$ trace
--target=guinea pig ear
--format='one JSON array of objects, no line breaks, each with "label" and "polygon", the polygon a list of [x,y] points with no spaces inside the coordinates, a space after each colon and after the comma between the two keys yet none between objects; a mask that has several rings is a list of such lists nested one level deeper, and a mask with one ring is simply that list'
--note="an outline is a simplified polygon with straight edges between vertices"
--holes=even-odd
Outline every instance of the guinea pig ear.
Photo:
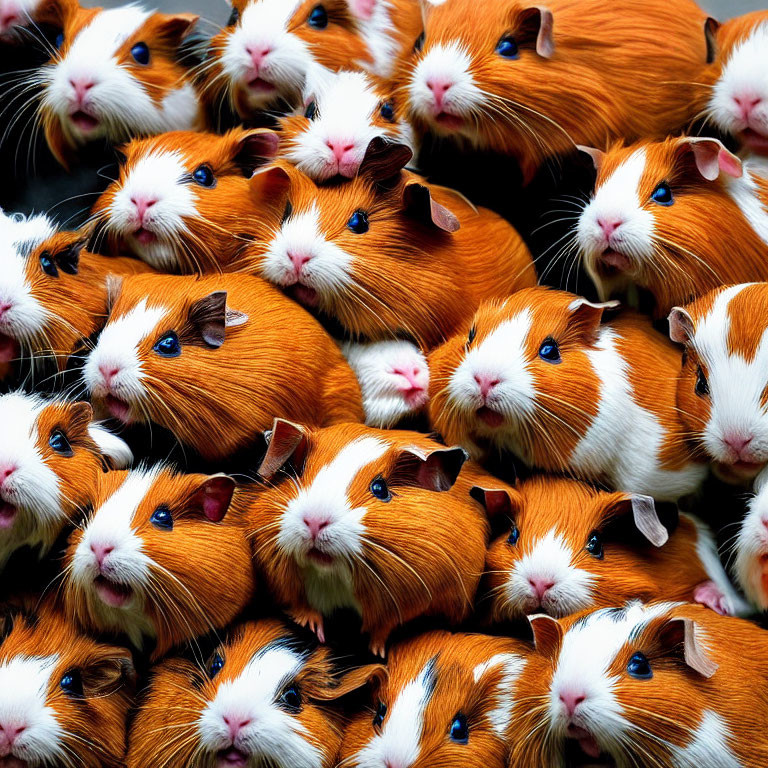
[{"label": "guinea pig ear", "polygon": [[454,485],[462,467],[469,457],[465,450],[460,447],[436,449],[427,454],[415,447],[403,448],[397,455],[391,477],[391,484],[397,485],[418,487],[437,492],[448,491]]},{"label": "guinea pig ear", "polygon": [[291,186],[291,179],[288,172],[282,167],[278,165],[259,169],[254,173],[250,181],[251,189],[259,199],[268,205],[282,206]]},{"label": "guinea pig ear", "polygon": [[88,428],[88,432],[90,437],[97,447],[103,458],[107,460],[108,466],[112,469],[123,469],[129,467],[133,462],[134,456],[129,446],[119,437],[101,425],[96,423],[91,423]]},{"label": "guinea pig ear", "polygon": [[265,433],[265,437],[268,443],[267,451],[258,470],[258,474],[263,478],[269,480],[293,457],[298,465],[302,462],[307,450],[309,436],[307,431],[304,427],[286,420],[278,418],[274,420],[272,429]]},{"label": "guinea pig ear", "polygon": [[152,18],[157,35],[172,46],[178,46],[187,36],[191,34],[195,26],[199,20],[199,15],[186,13],[174,14],[167,14],[155,13]]},{"label": "guinea pig ear", "polygon": [[79,261],[81,252],[85,247],[88,241],[88,236],[86,235],[57,252],[54,256],[55,261],[60,270],[68,274],[77,274],[79,270]]},{"label": "guinea pig ear", "polygon": [[721,172],[733,178],[740,178],[743,174],[742,161],[725,147],[719,139],[700,137],[683,137],[676,144],[681,151],[692,153],[698,170],[702,177],[709,181],[717,181]]},{"label": "guinea pig ear", "polygon": [[590,157],[592,161],[595,170],[598,172],[600,171],[606,156],[605,152],[596,148],[583,145],[577,145],[577,150],[582,153]]},{"label": "guinea pig ear", "polygon": [[673,653],[679,653],[682,648],[682,658],[688,666],[706,678],[711,678],[718,669],[717,663],[710,657],[707,649],[701,638],[701,631],[694,620],[687,618],[673,618],[662,625],[659,637],[659,641],[662,647]]},{"label": "guinea pig ear", "polygon": [[375,181],[388,179],[399,173],[413,157],[413,152],[407,145],[391,141],[383,137],[377,136],[369,142],[359,173]]},{"label": "guinea pig ear", "polygon": [[552,12],[544,6],[533,6],[520,11],[518,31],[524,33],[530,29],[531,33],[536,36],[536,53],[543,58],[551,58],[555,52],[554,29],[554,18]]},{"label": "guinea pig ear", "polygon": [[536,651],[547,659],[554,660],[559,653],[563,638],[564,633],[562,627],[558,621],[552,617],[546,614],[536,614],[527,616],[533,633],[534,643]]},{"label": "guinea pig ear", "polygon": [[668,317],[670,339],[676,343],[685,344],[689,343],[692,339],[695,333],[694,320],[685,308],[677,306],[673,307]]},{"label": "guinea pig ear", "polygon": [[619,306],[619,301],[610,301],[598,303],[593,303],[582,297],[578,297],[571,302],[568,308],[571,314],[570,321],[571,326],[578,328],[582,336],[590,340],[594,338],[602,321],[604,311],[607,309],[613,309]]},{"label": "guinea pig ear", "polygon": [[233,148],[233,158],[236,165],[241,169],[244,176],[250,178],[257,168],[273,160],[277,155],[280,141],[279,136],[275,131],[264,128],[249,131],[238,139]]},{"label": "guinea pig ear", "polygon": [[136,682],[136,673],[131,653],[126,649],[115,647],[106,649],[104,657],[96,660],[81,669],[81,676],[84,695],[89,698],[105,696],[115,693],[122,688],[126,688],[130,693],[134,690]]},{"label": "guinea pig ear", "polygon": [[188,316],[188,320],[205,344],[213,348],[219,348],[224,344],[226,337],[226,329],[244,324],[248,319],[247,315],[227,308],[227,291],[216,291],[194,302],[190,308]]},{"label": "guinea pig ear", "polygon": [[720,22],[712,17],[708,17],[705,22],[704,28],[707,52],[707,64],[711,64],[715,62],[719,52],[718,33],[721,26]]},{"label": "guinea pig ear", "polygon": [[483,505],[490,519],[503,516],[514,519],[520,512],[523,506],[522,496],[516,489],[508,488],[486,488],[475,486],[470,489],[470,496]]},{"label": "guinea pig ear", "polygon": [[357,18],[366,21],[371,19],[376,8],[380,4],[380,0],[347,0],[347,4],[351,13]]},{"label": "guinea pig ear", "polygon": [[108,274],[105,280],[106,300],[106,305],[107,313],[109,314],[114,306],[121,291],[123,282],[123,276],[112,274]]},{"label": "guinea pig ear", "polygon": [[432,197],[429,187],[417,180],[411,179],[405,182],[402,194],[403,208],[409,215],[427,225],[433,226],[448,233],[452,233],[460,229],[460,223],[457,217],[447,208],[436,202]]},{"label": "guinea pig ear", "polygon": [[615,494],[616,498],[614,502],[609,505],[609,510],[615,515],[632,513],[635,526],[651,544],[657,547],[661,547],[665,545],[670,537],[667,529],[662,523],[657,512],[654,499],[649,496],[638,494]]},{"label": "guinea pig ear", "polygon": [[76,0],[43,0],[35,11],[34,14],[36,25],[47,24],[62,29],[71,13],[79,7]]},{"label": "guinea pig ear", "polygon": [[231,503],[236,486],[235,480],[226,475],[217,475],[208,478],[191,494],[187,502],[188,508],[199,513],[203,517],[212,522],[220,522],[226,515]]},{"label": "guinea pig ear", "polygon": [[375,693],[385,684],[388,678],[388,672],[386,666],[379,664],[370,664],[346,672],[342,674],[335,685],[323,688],[313,693],[312,698],[324,701],[332,701],[340,698],[367,685],[371,685]]}]

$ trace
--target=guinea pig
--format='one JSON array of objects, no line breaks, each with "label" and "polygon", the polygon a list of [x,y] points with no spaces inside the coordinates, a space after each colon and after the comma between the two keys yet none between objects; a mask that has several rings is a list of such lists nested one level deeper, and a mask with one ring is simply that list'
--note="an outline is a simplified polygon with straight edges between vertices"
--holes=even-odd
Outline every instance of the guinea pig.
[{"label": "guinea pig", "polygon": [[81,8],[68,0],[47,0],[59,10],[61,32],[50,60],[34,77],[42,87],[39,114],[49,147],[56,158],[67,167],[82,145],[99,140],[115,143],[139,135],[150,135],[173,130],[193,130],[203,128],[204,117],[199,98],[187,69],[178,61],[179,47],[199,19],[196,15],[152,13],[135,4],[114,8]]},{"label": "guinea pig", "polygon": [[[320,182],[339,176],[351,178],[357,175],[374,140],[403,145],[414,150],[411,125],[404,119],[404,106],[392,87],[368,74],[358,71],[343,71],[336,73],[316,65],[311,68],[304,91],[304,107],[295,114],[280,119],[280,154],[313,180]],[[408,162],[408,152],[402,152],[402,166]]]},{"label": "guinea pig", "polygon": [[707,63],[706,16],[693,0],[649,0],[639,5],[635,0],[615,0],[608,8],[602,0],[552,0],[542,7],[518,0],[488,0],[479,19],[475,0],[425,1],[425,35],[407,84],[410,114],[417,132],[431,132],[516,158],[527,182],[545,158],[573,151],[574,143],[603,147],[609,140],[662,137],[681,129],[688,123],[696,92],[694,84]]},{"label": "guinea pig", "polygon": [[266,766],[273,768],[335,768],[344,720],[332,705],[342,696],[386,675],[385,668],[376,664],[341,672],[332,664],[330,650],[309,641],[279,620],[263,619],[234,627],[206,661],[171,657],[154,668],[148,689],[132,723],[126,767],[133,768],[161,765],[165,768],[187,768],[192,765],[240,768]]},{"label": "guinea pig", "polygon": [[98,411],[123,423],[154,422],[171,431],[179,441],[209,460],[222,459],[249,445],[279,416],[318,426],[364,419],[359,384],[335,343],[318,322],[264,280],[243,273],[197,278],[191,276],[141,275],[124,278],[107,323],[83,368],[83,379]]},{"label": "guinea pig", "polygon": [[707,464],[694,458],[686,441],[687,431],[676,409],[676,391],[681,362],[680,351],[652,327],[650,320],[628,312],[602,324],[604,310],[615,304],[594,304],[573,294],[539,287],[521,290],[507,299],[484,303],[465,327],[428,357],[431,375],[429,413],[432,427],[450,443],[460,443],[474,457],[481,457],[491,449],[510,451],[528,465],[549,471],[565,471],[582,479],[601,482],[617,490],[650,495],[659,500],[675,500],[697,490],[707,474]]},{"label": "guinea pig", "polygon": [[63,595],[67,613],[89,632],[111,632],[128,636],[135,647],[142,648],[146,637],[154,640],[153,658],[160,658],[176,645],[228,625],[251,599],[254,589],[250,547],[245,537],[245,521],[241,499],[230,476],[181,475],[164,466],[109,473],[102,478],[92,505],[92,511],[70,537],[64,561]]},{"label": "guinea pig", "polygon": [[129,465],[133,459],[131,451],[123,441],[92,420],[91,406],[84,402],[73,402],[60,398],[47,400],[37,395],[14,392],[0,396],[0,555],[0,571],[15,551],[25,546],[36,549],[40,557],[48,553],[58,537],[69,523],[75,523],[80,512],[92,502],[105,464],[118,468]]},{"label": "guinea pig", "polygon": [[768,463],[768,414],[766,410],[765,391],[768,384],[768,350],[763,343],[768,317],[768,283],[732,285],[717,289],[686,306],[673,308],[669,318],[671,340],[685,345],[683,364],[677,387],[677,407],[690,441],[697,451],[711,460],[716,474],[727,482],[742,484],[751,482]]},{"label": "guinea pig", "polygon": [[407,418],[417,415],[425,409],[428,399],[429,377],[429,367],[423,352],[408,340],[391,340],[369,343],[345,342],[340,346],[344,355],[358,379],[361,388],[366,425],[384,429],[390,428]]},{"label": "guinea pig", "polygon": [[505,532],[491,543],[485,560],[491,620],[498,623],[534,613],[546,613],[557,618],[634,599],[649,601],[664,599],[703,603],[724,616],[748,612],[748,607],[731,585],[718,556],[716,543],[709,529],[695,517],[679,512],[672,503],[656,505],[650,496],[618,492],[608,493],[574,480],[539,475],[514,488],[475,487],[471,493],[484,502],[491,516],[509,521]]},{"label": "guinea pig", "polygon": [[[383,657],[388,636],[395,627],[417,617],[440,615],[457,624],[469,615],[483,566],[489,526],[482,506],[469,496],[470,473],[461,473],[467,454],[460,448],[446,448],[418,432],[386,431],[350,424],[312,430],[277,419],[269,436],[267,452],[258,473],[269,483],[249,503],[248,523],[257,569],[277,603],[285,608],[296,622],[315,631],[322,643],[325,639],[324,620],[339,609],[352,609],[362,618],[362,632],[370,636],[370,649]],[[461,549],[455,547],[457,530],[461,532]]]},{"label": "guinea pig", "polygon": [[684,303],[723,284],[768,279],[768,180],[755,173],[753,162],[742,162],[716,139],[684,137],[655,142],[643,141],[628,147],[615,147],[606,154],[591,152],[599,169],[595,191],[579,215],[574,235],[582,261],[603,299],[633,284],[649,290],[655,301],[657,316],[664,317],[675,304]]},{"label": "guinea pig", "polygon": [[[38,31],[41,24],[54,23],[59,19],[58,5],[56,0],[52,3],[48,0],[0,0],[0,43],[8,42],[25,29],[35,37],[33,30]],[[66,0],[72,6],[76,5],[76,0]],[[20,42],[24,40],[21,36],[17,36]],[[65,0],[61,0],[62,5],[65,4]]]},{"label": "guinea pig", "polygon": [[[641,604],[635,601],[622,608],[608,608],[560,622],[545,615],[531,617],[537,653],[532,654],[518,681],[518,703],[513,712],[510,768],[562,768],[566,754],[576,757],[574,764],[614,765],[618,768],[649,766],[755,768],[768,764],[768,742],[765,737],[768,701],[764,693],[768,675],[768,633],[750,622],[717,614],[701,606],[669,603]],[[760,691],[756,696],[745,691]]]},{"label": "guinea pig", "polygon": [[507,768],[508,734],[516,698],[516,683],[532,650],[523,642],[509,638],[431,631],[393,646],[388,657],[386,680],[375,690],[372,705],[353,717],[345,732],[340,765],[350,768],[459,768]]},{"label": "guinea pig", "polygon": [[271,231],[262,224],[261,204],[248,181],[255,168],[277,153],[278,137],[272,131],[235,129],[222,136],[198,132],[173,132],[146,139],[136,139],[121,149],[126,159],[121,166],[119,178],[109,186],[96,203],[92,212],[98,234],[107,242],[110,253],[130,252],[154,267],[167,271],[192,273],[221,272],[248,240],[263,241]]},{"label": "guinea pig", "polygon": [[738,583],[751,602],[763,611],[768,610],[768,482],[768,473],[761,473],[755,481],[754,494],[750,499],[747,512],[742,521],[735,541],[732,561],[732,572]]},{"label": "guinea pig", "polygon": [[135,681],[133,662],[129,650],[105,644],[80,633],[48,604],[36,613],[10,612],[0,617],[0,764],[7,768],[23,768],[35,766],[76,766],[84,768],[123,768],[126,743],[126,724]]},{"label": "guinea pig", "polygon": [[482,299],[505,296],[518,289],[536,284],[536,273],[527,246],[514,228],[490,210],[474,207],[454,191],[428,184],[424,179],[404,170],[387,183],[373,181],[364,174],[342,184],[320,186],[291,166],[282,163],[258,172],[251,181],[262,188],[260,197],[284,218],[267,244],[247,246],[241,260],[304,305],[333,317],[350,337],[379,341],[405,334],[426,349],[441,342],[472,316]]}]

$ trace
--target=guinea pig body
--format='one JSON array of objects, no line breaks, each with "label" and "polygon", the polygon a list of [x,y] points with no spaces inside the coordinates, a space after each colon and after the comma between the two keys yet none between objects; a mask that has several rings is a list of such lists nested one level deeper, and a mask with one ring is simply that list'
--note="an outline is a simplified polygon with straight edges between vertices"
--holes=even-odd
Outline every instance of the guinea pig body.
[{"label": "guinea pig body", "polygon": [[566,471],[583,479],[603,482],[618,490],[651,495],[660,500],[673,500],[696,491],[706,475],[707,465],[694,459],[685,440],[685,431],[676,410],[676,383],[680,368],[680,352],[643,318],[629,312],[601,325],[604,307],[568,293],[540,287],[522,290],[505,300],[485,303],[465,329],[430,354],[430,423],[448,442],[461,444],[475,457],[492,448],[511,451],[528,465],[550,471]]},{"label": "guinea pig body", "polygon": [[49,607],[45,607],[37,614],[7,614],[0,619],[0,762],[8,766],[59,765],[77,765],[86,768],[122,768],[126,743],[126,725],[135,678],[131,654],[125,649],[106,645],[82,634]]},{"label": "guinea pig body", "polygon": [[250,549],[244,534],[243,510],[233,480],[227,476],[181,475],[161,466],[107,474],[101,481],[91,514],[70,537],[65,557],[64,600],[68,613],[88,631],[125,634],[139,648],[148,636],[156,641],[153,658],[160,658],[174,646],[227,625],[248,604],[254,589]]},{"label": "guinea pig body", "polygon": [[[350,336],[371,340],[390,339],[399,333],[410,337],[426,349],[439,343],[470,316],[483,299],[503,296],[537,282],[531,256],[521,237],[506,221],[488,209],[476,209],[454,191],[428,184],[420,177],[405,171],[385,187],[360,176],[340,185],[318,186],[295,168],[281,164],[254,176],[253,182],[270,191],[276,216],[287,214],[266,247],[249,247],[242,258],[259,274],[284,289],[305,306],[314,307],[338,321]],[[271,199],[265,190],[261,199]]]},{"label": "guinea pig body", "polygon": [[[623,608],[609,608],[558,622],[546,616],[532,617],[537,653],[532,655],[518,683],[519,703],[513,714],[511,768],[562,768],[567,743],[573,745],[581,760],[612,759],[618,768],[640,765],[660,765],[690,768],[705,766],[757,768],[768,761],[768,749],[764,729],[768,708],[766,692],[768,633],[746,620],[720,616],[700,606],[669,603],[640,604],[634,601]],[[545,700],[541,709],[523,706],[527,695]]]},{"label": "guinea pig body", "polygon": [[510,638],[432,631],[393,646],[388,657],[386,681],[374,692],[372,706],[353,718],[346,730],[340,757],[343,765],[352,768],[384,768],[394,765],[404,768],[436,768],[446,766],[471,766],[475,768],[507,768],[508,735],[516,699],[516,683],[532,650],[525,643]]},{"label": "guinea pig body", "polygon": [[277,153],[278,137],[270,131],[235,129],[222,136],[209,133],[181,131],[133,141],[122,149],[126,158],[117,181],[113,182],[96,203],[92,213],[112,252],[130,252],[159,269],[175,272],[202,273],[226,270],[237,251],[252,239],[263,240],[270,231],[261,223],[260,204],[248,181],[255,168]]},{"label": "guinea pig body", "polygon": [[655,300],[657,316],[665,316],[671,308],[724,284],[767,279],[766,254],[768,250],[768,181],[756,172],[751,161],[743,163],[714,139],[685,137],[656,142],[642,142],[628,147],[611,149],[605,156],[595,155],[599,169],[595,192],[581,214],[574,234],[584,265],[603,298],[634,284],[649,290]]},{"label": "guinea pig body", "polygon": [[483,4],[483,17],[470,24],[476,10],[473,0],[426,3],[425,38],[408,83],[410,112],[417,132],[430,131],[518,158],[525,180],[530,180],[543,159],[572,151],[575,143],[601,147],[618,138],[663,137],[680,130],[688,123],[699,77],[707,62],[706,16],[693,0],[674,3],[656,0],[639,5],[632,0],[618,0],[608,10],[601,0],[553,0],[544,8],[513,0],[495,0]]},{"label": "guinea pig body", "polygon": [[358,382],[335,343],[315,319],[263,280],[242,273],[196,278],[191,276],[143,275],[126,278],[112,307],[110,317],[83,369],[84,380],[97,408],[126,424],[139,421],[158,423],[208,460],[224,458],[247,446],[279,416],[317,425],[364,420]]},{"label": "guinea pig body", "polygon": [[278,768],[334,768],[341,739],[342,717],[330,706],[335,699],[367,683],[368,678],[387,674],[382,666],[374,665],[339,674],[332,664],[330,650],[309,643],[281,621],[266,619],[234,626],[209,659],[197,662],[173,657],[157,666],[132,726],[126,764],[128,768],[143,768],[156,762],[170,768],[186,768],[193,764],[239,767],[269,765]]},{"label": "guinea pig body", "polygon": [[38,396],[14,392],[0,396],[0,422],[3,426],[0,435],[0,570],[15,551],[25,546],[38,550],[41,557],[48,552],[67,524],[76,522],[77,515],[94,499],[104,462],[120,467],[130,464],[133,458],[127,444],[93,421],[90,404],[59,399],[46,400]]},{"label": "guinea pig body", "polygon": [[[363,632],[369,634],[371,650],[383,656],[388,635],[397,626],[421,615],[441,615],[456,623],[469,614],[481,571],[488,528],[483,508],[469,496],[470,474],[459,473],[467,454],[459,448],[448,449],[416,432],[375,430],[361,425],[344,425],[313,431],[277,420],[259,474],[276,482],[255,494],[249,508],[249,523],[257,567],[274,597],[299,624],[311,626],[324,641],[324,620],[339,609],[351,609],[361,615]],[[462,531],[462,547],[459,551],[451,544],[457,529]]]},{"label": "guinea pig body", "polygon": [[557,618],[582,611],[606,607],[632,599],[651,601],[663,599],[702,603],[727,616],[747,612],[748,608],[731,584],[721,564],[713,536],[702,522],[669,504],[657,506],[651,497],[620,492],[607,493],[573,480],[536,476],[514,489],[480,488],[476,491],[492,511],[509,517],[509,528],[490,545],[485,561],[493,621],[503,622],[533,613],[546,613]]},{"label": "guinea pig body", "polygon": [[202,128],[204,120],[198,96],[186,70],[177,59],[179,46],[199,17],[186,14],[170,15],[148,12],[136,4],[111,9],[83,8],[66,0],[51,0],[58,7],[62,32],[57,41],[58,46],[49,63],[36,75],[43,89],[39,110],[49,147],[58,160],[66,166],[82,145],[98,140],[117,142],[139,135],[151,135],[167,131]]}]

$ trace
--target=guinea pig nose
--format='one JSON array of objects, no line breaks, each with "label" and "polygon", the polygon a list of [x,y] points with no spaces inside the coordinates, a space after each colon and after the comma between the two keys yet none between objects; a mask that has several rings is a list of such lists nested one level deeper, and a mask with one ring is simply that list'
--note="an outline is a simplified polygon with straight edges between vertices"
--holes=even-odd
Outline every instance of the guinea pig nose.
[{"label": "guinea pig nose", "polygon": [[732,98],[741,111],[744,118],[749,118],[749,117],[754,109],[761,104],[762,100],[760,97],[756,97],[752,95],[737,95]]},{"label": "guinea pig nose", "polygon": [[450,80],[443,78],[432,78],[425,83],[432,93],[435,101],[435,105],[439,108],[441,108],[446,94],[454,84]]},{"label": "guinea pig nose", "polygon": [[22,20],[19,14],[16,10],[8,10],[0,16],[0,30],[4,30],[9,28],[13,25],[18,23]]},{"label": "guinea pig nose", "polygon": [[754,436],[750,434],[745,435],[733,433],[735,434],[725,434],[723,437],[725,444],[734,451],[738,458],[742,453],[749,445],[752,441]]},{"label": "guinea pig nose", "polygon": [[300,273],[303,266],[312,259],[312,255],[305,252],[288,251],[288,256],[294,267],[297,273]]},{"label": "guinea pig nose", "polygon": [[106,557],[112,552],[114,551],[114,547],[109,545],[102,545],[91,543],[90,548],[96,559],[99,566],[101,566]]},{"label": "guinea pig nose", "polygon": [[13,465],[11,466],[0,466],[0,485],[17,470],[17,466]]},{"label": "guinea pig nose", "polygon": [[492,389],[500,383],[500,379],[492,377],[491,375],[485,374],[474,374],[474,380],[479,386],[481,395],[485,397],[490,393]]},{"label": "guinea pig nose", "polygon": [[564,706],[568,715],[572,717],[578,706],[586,700],[586,696],[582,693],[567,692],[563,692],[558,696]]},{"label": "guinea pig nose", "polygon": [[254,65],[258,66],[273,50],[269,47],[249,47],[246,49],[250,56]]},{"label": "guinea pig nose", "polygon": [[95,85],[95,81],[90,78],[70,78],[70,84],[74,90],[77,98],[81,100]]},{"label": "guinea pig nose", "polygon": [[99,370],[106,383],[109,384],[112,380],[120,371],[120,369],[111,364],[99,364]]},{"label": "guinea pig nose", "polygon": [[605,217],[601,218],[598,218],[597,223],[604,233],[607,238],[616,231],[623,223],[622,219]]},{"label": "guinea pig nose", "polygon": [[5,302],[0,302],[0,317],[1,317],[12,308],[13,305],[9,303]]},{"label": "guinea pig nose", "polygon": [[140,219],[142,219],[147,210],[154,206],[158,202],[156,198],[144,197],[135,196],[130,198],[131,202],[134,206]]},{"label": "guinea pig nose", "polygon": [[317,538],[320,532],[326,528],[329,525],[330,521],[326,519],[320,519],[309,517],[304,517],[303,521],[310,533],[313,539]]},{"label": "guinea pig nose", "polygon": [[547,591],[555,586],[555,582],[547,579],[539,579],[533,578],[528,580],[534,592],[535,596],[539,599],[543,598]]},{"label": "guinea pig nose", "polygon": [[229,730],[231,738],[234,740],[242,729],[248,726],[253,721],[249,718],[223,716],[223,719]]}]

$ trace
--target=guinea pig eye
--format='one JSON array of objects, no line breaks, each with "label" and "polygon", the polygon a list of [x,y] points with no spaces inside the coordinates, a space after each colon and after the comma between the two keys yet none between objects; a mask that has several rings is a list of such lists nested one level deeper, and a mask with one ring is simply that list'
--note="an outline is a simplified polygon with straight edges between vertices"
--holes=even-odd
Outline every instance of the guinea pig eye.
[{"label": "guinea pig eye", "polygon": [[224,660],[220,654],[216,653],[213,658],[207,670],[210,678],[212,679],[220,672],[224,665]]},{"label": "guinea pig eye", "polygon": [[233,8],[229,18],[226,26],[233,26],[237,24],[240,18],[240,14],[237,8]]},{"label": "guinea pig eye", "polygon": [[395,116],[394,108],[391,102],[384,102],[380,108],[380,113],[382,118],[389,122],[394,122]]},{"label": "guinea pig eye", "polygon": [[279,703],[282,708],[290,713],[297,713],[301,711],[302,705],[302,700],[300,691],[298,685],[294,684],[285,689],[279,699]]},{"label": "guinea pig eye", "polygon": [[173,517],[171,511],[165,506],[160,506],[154,511],[150,517],[150,523],[154,525],[157,528],[164,530],[173,530]]},{"label": "guinea pig eye", "polygon": [[176,333],[172,331],[169,331],[157,341],[153,348],[156,353],[164,357],[178,357],[181,353],[181,345]]},{"label": "guinea pig eye", "polygon": [[645,680],[650,679],[654,676],[649,662],[646,656],[640,652],[636,652],[630,659],[627,666],[627,671],[629,675],[637,679]]},{"label": "guinea pig eye", "polygon": [[586,546],[586,551],[597,559],[602,559],[604,554],[602,538],[598,532],[592,532],[588,538]]},{"label": "guinea pig eye", "polygon": [[73,456],[73,452],[69,441],[63,431],[59,429],[55,429],[51,434],[49,438],[49,446],[56,452],[63,456],[68,457]]},{"label": "guinea pig eye", "polygon": [[293,207],[289,199],[285,207],[281,223],[285,223],[291,216],[293,212]]},{"label": "guinea pig eye", "polygon": [[476,327],[472,326],[469,331],[467,339],[466,346],[468,347],[472,344],[476,337]]},{"label": "guinea pig eye", "polygon": [[48,275],[52,277],[58,277],[59,273],[58,269],[51,255],[48,251],[44,251],[39,258],[42,270]]},{"label": "guinea pig eye", "polygon": [[373,720],[373,726],[378,729],[383,723],[387,713],[387,706],[383,702],[379,701]]},{"label": "guinea pig eye", "polygon": [[707,378],[700,366],[697,369],[695,388],[696,394],[701,397],[705,397],[709,395],[710,392]]},{"label": "guinea pig eye", "polygon": [[391,494],[385,480],[382,476],[378,476],[370,483],[370,491],[375,497],[383,501],[388,502],[391,500]]},{"label": "guinea pig eye", "polygon": [[61,48],[63,44],[64,40],[64,34],[63,32],[59,32],[56,37],[54,43],[55,41],[55,46],[57,50]]},{"label": "guinea pig eye", "polygon": [[312,120],[316,117],[317,113],[317,107],[315,101],[310,101],[305,110],[304,116],[308,119]]},{"label": "guinea pig eye", "polygon": [[469,728],[466,716],[459,712],[452,721],[449,732],[451,740],[458,743],[465,744],[468,742],[469,736]]},{"label": "guinea pig eye", "polygon": [[204,164],[200,166],[193,172],[192,177],[197,184],[203,187],[210,188],[214,186],[215,182],[215,177],[213,171],[209,166]]},{"label": "guinea pig eye", "polygon": [[328,25],[328,15],[326,10],[323,5],[317,5],[311,12],[308,20],[308,24],[315,29],[325,29]]},{"label": "guinea pig eye", "polygon": [[514,38],[510,36],[504,36],[498,42],[495,51],[501,56],[508,59],[517,59],[519,56],[519,48]]},{"label": "guinea pig eye", "polygon": [[662,182],[652,191],[651,199],[659,205],[668,206],[672,205],[674,202],[674,197],[671,189],[668,183]]},{"label": "guinea pig eye", "polygon": [[556,341],[549,336],[542,344],[539,350],[539,357],[549,363],[561,363],[561,357],[559,347]]},{"label": "guinea pig eye", "polygon": [[350,218],[346,226],[353,232],[357,234],[365,234],[369,229],[369,222],[368,215],[363,211],[358,210]]},{"label": "guinea pig eye", "polygon": [[136,63],[145,66],[149,64],[150,60],[150,52],[147,44],[143,42],[139,42],[131,48],[131,54]]},{"label": "guinea pig eye", "polygon": [[75,697],[83,696],[83,687],[80,673],[76,670],[72,670],[63,675],[60,681],[60,687],[67,695]]},{"label": "guinea pig eye", "polygon": [[414,46],[414,52],[420,52],[423,48],[425,40],[425,32],[422,32],[415,41]]},{"label": "guinea pig eye", "polygon": [[520,537],[520,533],[518,527],[513,522],[507,542],[511,545],[516,545]]}]

